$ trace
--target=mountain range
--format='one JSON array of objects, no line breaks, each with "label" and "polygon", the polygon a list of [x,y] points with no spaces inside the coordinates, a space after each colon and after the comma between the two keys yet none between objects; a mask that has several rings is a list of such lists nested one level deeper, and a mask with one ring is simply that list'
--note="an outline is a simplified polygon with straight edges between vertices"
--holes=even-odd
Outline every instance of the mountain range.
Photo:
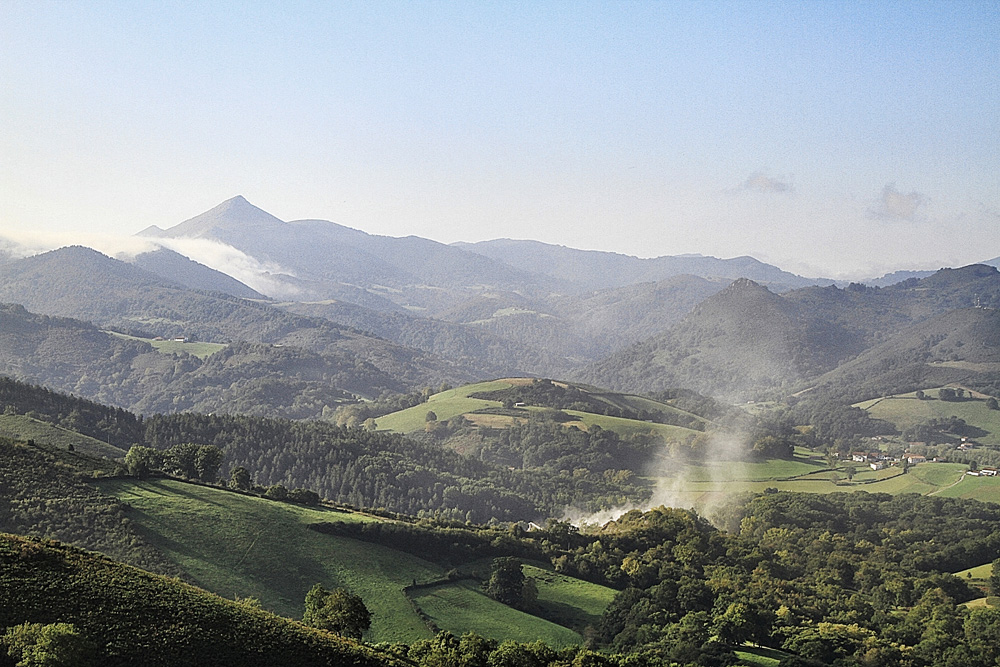
[{"label": "mountain range", "polygon": [[[0,265],[0,301],[24,307],[7,307],[2,316],[21,327],[37,315],[78,320],[53,320],[25,339],[12,340],[13,324],[0,333],[0,372],[139,411],[220,410],[224,400],[289,416],[316,416],[338,401],[494,377],[526,375],[566,378],[624,391],[653,392],[680,386],[733,400],[798,393],[813,386],[840,387],[844,396],[861,391],[843,379],[885,377],[873,369],[925,323],[962,309],[990,310],[1000,306],[1000,273],[988,264],[924,273],[898,272],[882,279],[883,286],[806,279],[748,257],[725,260],[700,256],[640,258],[509,239],[448,245],[416,237],[386,238],[317,219],[285,222],[237,197],[168,230],[151,227],[139,233],[154,247],[137,255],[111,258],[88,248],[70,247],[22,259],[7,257]],[[990,364],[995,348],[954,342],[948,350],[934,345],[925,363],[952,363],[951,370],[924,377],[956,377],[955,363]],[[164,356],[149,345],[155,337],[203,341],[227,346],[208,358]],[[972,349],[979,350],[976,360],[961,358]],[[254,376],[240,384],[237,370]],[[917,377],[912,370],[892,377]]]}]

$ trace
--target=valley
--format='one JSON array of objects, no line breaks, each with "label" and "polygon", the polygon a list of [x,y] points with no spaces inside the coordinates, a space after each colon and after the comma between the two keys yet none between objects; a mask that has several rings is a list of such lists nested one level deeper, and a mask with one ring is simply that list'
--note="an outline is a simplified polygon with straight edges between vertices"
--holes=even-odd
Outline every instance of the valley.
[{"label": "valley", "polygon": [[[201,638],[225,617],[219,640],[229,663],[249,664],[241,647],[279,635],[285,651],[314,651],[304,664],[519,665],[801,664],[884,665],[992,664],[988,633],[1000,625],[992,567],[1000,548],[1000,371],[1000,270],[987,263],[848,285],[804,278],[749,258],[669,257],[647,259],[512,240],[448,245],[416,237],[381,237],[320,220],[284,222],[238,197],[170,229],[143,231],[144,252],[113,257],[75,246],[0,263],[0,530],[7,532],[0,555],[13,565],[0,580],[5,602],[26,584],[63,592],[68,580],[38,564],[65,561],[86,581],[120,580],[197,610],[175,632]],[[135,664],[134,627],[100,620],[77,595],[65,594],[63,603],[41,595],[7,606],[0,628],[35,619],[73,622],[129,664]],[[369,617],[353,635],[316,627],[315,590],[358,597]],[[223,249],[243,267],[231,275],[179,249]],[[104,600],[98,603],[151,624],[170,608]],[[925,618],[944,618],[952,630],[943,644]],[[168,656],[179,634],[152,640]],[[245,628],[269,628],[251,639]]]}]

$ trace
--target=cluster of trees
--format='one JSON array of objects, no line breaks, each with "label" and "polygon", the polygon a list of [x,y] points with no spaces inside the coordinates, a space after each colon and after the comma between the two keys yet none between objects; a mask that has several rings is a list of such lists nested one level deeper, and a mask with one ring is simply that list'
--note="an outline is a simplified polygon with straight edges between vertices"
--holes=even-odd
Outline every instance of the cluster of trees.
[{"label": "cluster of trees", "polygon": [[158,472],[207,483],[216,482],[223,457],[223,452],[219,447],[212,445],[199,445],[192,443],[181,443],[164,450],[138,445],[132,446],[123,459],[129,475],[142,479],[154,472]]},{"label": "cluster of trees", "polygon": [[332,632],[359,641],[371,625],[371,614],[361,597],[343,588],[329,590],[317,583],[308,592],[305,599],[305,609],[302,621],[307,625]]},{"label": "cluster of trees", "polygon": [[483,584],[483,591],[491,598],[509,606],[521,609],[528,609],[536,602],[538,593],[533,579],[525,577],[521,564],[517,559],[510,557],[502,557],[492,560],[489,577]]},{"label": "cluster of trees", "polygon": [[101,493],[82,478],[79,471],[98,465],[97,474],[114,474],[114,464],[85,460],[73,453],[26,444],[0,437],[0,532],[35,535],[75,544],[151,571],[173,575],[180,575],[180,570],[144,539],[128,516],[128,507],[120,501]]},{"label": "cluster of trees", "polygon": [[[428,386],[419,391],[408,393],[395,393],[385,392],[375,400],[338,405],[331,420],[338,425],[352,427],[366,425],[378,417],[425,403],[433,392]],[[445,390],[449,385],[442,385],[439,391]]]},{"label": "cluster of trees", "polygon": [[661,438],[650,435],[619,436],[616,432],[594,425],[585,431],[539,417],[520,422],[503,429],[477,429],[482,441],[479,447],[479,457],[488,463],[509,467],[571,473],[577,469],[600,474],[610,470],[629,470],[637,472],[643,470],[652,455],[662,444]]},{"label": "cluster of trees", "polygon": [[143,418],[120,408],[111,407],[80,398],[52,391],[43,387],[22,382],[0,375],[0,402],[6,414],[24,414],[92,437],[122,448],[142,440]]},{"label": "cluster of trees", "polygon": [[980,437],[987,434],[982,429],[968,424],[965,420],[956,416],[933,418],[925,422],[904,429],[902,433],[902,439],[912,442],[921,442],[938,444],[955,442],[962,437]]},{"label": "cluster of trees", "polygon": [[259,485],[309,489],[334,502],[360,507],[381,508],[397,513],[421,516],[432,515],[479,522],[504,521],[550,515],[570,505],[589,510],[647,499],[651,491],[647,482],[637,479],[621,480],[581,468],[563,472],[537,468],[517,469],[463,455],[431,442],[418,442],[400,435],[338,426],[324,422],[302,422],[239,416],[182,414],[150,417],[145,422],[145,445],[162,450],[190,441],[213,445],[225,452],[224,465],[252,470]]}]

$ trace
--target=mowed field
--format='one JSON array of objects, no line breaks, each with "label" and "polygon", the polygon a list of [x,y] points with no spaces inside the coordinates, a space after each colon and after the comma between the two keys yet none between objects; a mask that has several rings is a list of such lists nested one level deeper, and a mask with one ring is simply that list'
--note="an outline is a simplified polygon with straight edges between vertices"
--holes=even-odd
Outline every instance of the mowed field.
[{"label": "mowed field", "polygon": [[302,618],[305,593],[317,582],[328,588],[345,587],[361,596],[372,613],[372,627],[365,639],[377,642],[409,642],[434,636],[431,628],[417,615],[413,602],[439,627],[459,634],[471,630],[491,638],[529,641],[540,638],[559,646],[583,643],[575,627],[596,623],[615,591],[527,565],[526,571],[539,570],[539,600],[547,620],[512,609],[485,596],[475,582],[458,582],[415,591],[407,599],[406,586],[444,580],[444,568],[406,553],[378,545],[310,530],[308,524],[333,521],[371,521],[382,520],[361,514],[273,501],[175,480],[126,481],[108,480],[95,483],[101,489],[131,506],[129,515],[145,538],[185,571],[196,585],[228,598],[257,598],[263,607],[287,617]]},{"label": "mowed field", "polygon": [[968,424],[983,430],[987,434],[974,438],[983,444],[1000,444],[1000,410],[992,410],[987,406],[987,402],[983,395],[976,394],[976,398],[958,401],[942,401],[938,399],[939,389],[930,389],[925,391],[925,395],[930,398],[923,400],[917,399],[914,393],[902,394],[863,402],[855,405],[865,410],[874,418],[886,420],[895,425],[900,431],[936,418],[947,418],[953,416],[963,419]]},{"label": "mowed field", "polygon": [[[425,403],[380,417],[376,421],[378,430],[408,433],[424,429],[428,412],[432,411],[440,422],[464,414],[472,424],[499,428],[508,427],[521,418],[508,415],[486,414],[469,414],[488,408],[502,408],[502,402],[471,397],[472,394],[507,389],[519,384],[529,384],[532,380],[528,378],[510,378],[462,386],[432,395]],[[654,433],[668,440],[678,440],[698,432],[688,428],[565,409],[565,413],[575,419],[568,423],[585,430],[595,425],[622,435]],[[637,396],[594,393],[614,404],[623,404],[633,409],[654,410],[690,414],[668,405]],[[541,413],[548,408],[533,406],[520,407],[526,420],[532,412]]]},{"label": "mowed field", "polygon": [[116,480],[99,483],[99,488],[133,507],[129,515],[146,538],[186,572],[196,585],[228,598],[244,597],[257,598],[264,608],[294,619],[303,616],[305,593],[317,582],[329,588],[346,587],[362,597],[372,613],[372,627],[367,638],[374,641],[410,641],[433,636],[413,610],[401,589],[415,580],[426,581],[442,577],[441,568],[401,552],[341,537],[322,534],[308,529],[309,522],[373,520],[361,515],[307,507],[263,499],[172,480],[136,482]]},{"label": "mowed field", "polygon": [[561,647],[583,644],[583,639],[580,634],[570,629],[497,603],[485,595],[475,581],[463,580],[416,591],[412,595],[414,601],[438,627],[457,636],[470,631],[489,637],[500,637],[525,642],[540,640],[554,647]]},{"label": "mowed field", "polygon": [[118,337],[133,340],[141,341],[149,344],[157,351],[164,354],[171,354],[181,352],[203,359],[225,348],[225,344],[218,343],[196,342],[189,342],[170,340],[159,340],[135,337],[115,332],[109,331],[109,333]]}]

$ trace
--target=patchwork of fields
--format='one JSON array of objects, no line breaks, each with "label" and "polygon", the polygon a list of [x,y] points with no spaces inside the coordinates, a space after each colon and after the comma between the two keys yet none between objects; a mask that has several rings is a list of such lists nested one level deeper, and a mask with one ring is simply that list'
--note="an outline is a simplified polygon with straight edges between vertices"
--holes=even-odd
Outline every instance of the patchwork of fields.
[{"label": "patchwork of fields", "polygon": [[377,642],[409,642],[434,636],[431,627],[418,615],[413,603],[438,627],[459,634],[471,630],[488,637],[526,641],[540,638],[557,647],[582,643],[582,626],[596,622],[613,596],[613,590],[532,566],[524,568],[538,583],[540,612],[557,623],[513,609],[484,596],[475,581],[463,580],[410,591],[403,590],[413,585],[446,580],[443,567],[384,546],[308,530],[308,524],[335,521],[377,521],[375,517],[323,508],[309,508],[172,480],[134,481],[110,480],[98,483],[100,488],[131,506],[130,516],[145,538],[181,567],[196,585],[228,598],[256,598],[264,608],[289,617],[301,618],[306,591],[314,584],[348,588],[363,598],[372,613],[372,627],[366,638]]}]

